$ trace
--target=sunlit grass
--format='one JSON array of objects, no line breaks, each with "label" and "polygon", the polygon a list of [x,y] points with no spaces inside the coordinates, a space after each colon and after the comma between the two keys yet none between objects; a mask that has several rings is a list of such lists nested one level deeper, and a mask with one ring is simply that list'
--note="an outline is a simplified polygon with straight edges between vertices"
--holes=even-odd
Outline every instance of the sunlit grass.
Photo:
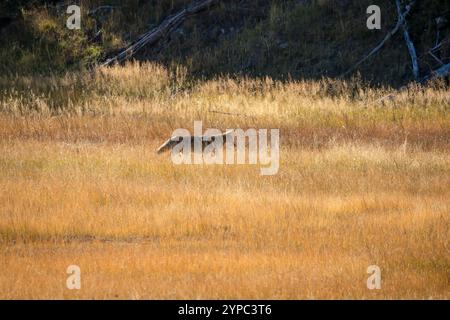
[{"label": "sunlit grass", "polygon": [[[18,79],[15,93],[6,88],[1,100],[0,136],[0,298],[448,298],[448,253],[450,198],[449,112],[449,93],[444,87],[414,88],[382,103],[373,103],[391,90],[362,88],[357,92],[352,84],[325,79],[321,82],[276,82],[269,79],[222,79],[195,83],[155,65],[133,66],[105,70],[94,78],[62,79]],[[154,150],[177,127],[192,129],[194,120],[204,120],[204,127],[231,128],[281,128],[280,169],[276,176],[260,176],[259,166],[245,165],[215,166],[175,166],[170,160],[170,154],[157,155]],[[65,287],[66,269],[69,264],[78,264],[82,271],[82,290],[74,292]],[[383,289],[373,292],[366,288],[367,266],[377,264],[382,269]],[[32,91],[20,91],[20,81],[29,83]],[[84,94],[79,100],[69,98],[82,90]]]}]

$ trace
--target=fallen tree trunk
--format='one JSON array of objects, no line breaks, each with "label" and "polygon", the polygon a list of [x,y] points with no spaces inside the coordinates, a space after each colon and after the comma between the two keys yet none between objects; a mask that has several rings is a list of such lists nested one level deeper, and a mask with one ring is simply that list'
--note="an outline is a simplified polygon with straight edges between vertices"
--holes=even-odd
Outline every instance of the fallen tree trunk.
[{"label": "fallen tree trunk", "polygon": [[160,40],[168,35],[181,25],[187,18],[218,4],[219,0],[204,0],[192,3],[191,5],[175,14],[168,17],[157,27],[142,35],[139,39],[115,56],[102,63],[101,66],[106,66],[123,61],[132,57],[141,49],[146,46],[150,46],[155,44]]}]

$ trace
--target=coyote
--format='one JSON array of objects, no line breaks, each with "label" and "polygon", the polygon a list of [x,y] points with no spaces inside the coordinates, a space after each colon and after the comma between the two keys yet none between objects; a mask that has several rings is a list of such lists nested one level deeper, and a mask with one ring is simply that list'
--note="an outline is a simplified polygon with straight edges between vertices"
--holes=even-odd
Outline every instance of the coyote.
[{"label": "coyote", "polygon": [[[190,139],[191,145],[192,147],[196,141],[201,143],[202,145],[202,150],[209,144],[214,142],[218,137],[222,137],[223,141],[225,141],[225,138],[233,132],[233,130],[229,130],[224,133],[219,135],[212,135],[206,136],[208,135],[196,136],[189,136],[188,139]],[[157,153],[159,154],[171,149],[181,141],[187,137],[179,136],[173,136],[166,141],[157,149]]]}]

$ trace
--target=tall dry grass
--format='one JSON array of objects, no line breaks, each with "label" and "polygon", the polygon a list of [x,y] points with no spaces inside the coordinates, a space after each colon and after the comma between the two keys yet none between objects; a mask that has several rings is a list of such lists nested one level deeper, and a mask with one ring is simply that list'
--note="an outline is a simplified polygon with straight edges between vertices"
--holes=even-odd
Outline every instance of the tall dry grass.
[{"label": "tall dry grass", "polygon": [[[449,145],[449,91],[442,85],[410,89],[382,103],[373,103],[392,90],[369,88],[358,82],[343,82],[327,79],[318,82],[296,81],[284,83],[266,79],[242,79],[220,78],[208,81],[195,81],[187,78],[183,69],[168,70],[158,65],[148,64],[104,69],[94,74],[73,74],[62,77],[1,79],[0,152],[0,295],[4,298],[448,298],[448,264],[450,166]],[[175,166],[168,155],[159,156],[153,151],[177,127],[192,129],[193,120],[202,120],[206,126],[221,128],[281,128],[280,173],[270,177],[259,175],[259,167],[248,165],[216,166]],[[69,264],[78,264],[82,271],[82,290],[72,291],[65,287],[66,269]],[[377,264],[382,270],[382,290],[371,291],[366,288],[367,266]]]}]

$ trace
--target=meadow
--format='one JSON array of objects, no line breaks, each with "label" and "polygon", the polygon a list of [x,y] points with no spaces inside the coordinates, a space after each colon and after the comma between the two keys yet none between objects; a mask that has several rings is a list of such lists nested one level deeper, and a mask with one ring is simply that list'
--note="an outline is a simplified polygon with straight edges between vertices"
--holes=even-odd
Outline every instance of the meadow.
[{"label": "meadow", "polygon": [[[267,77],[259,78],[219,76],[213,79],[191,79],[181,67],[167,68],[161,65],[136,63],[85,73],[81,72],[58,76],[2,76],[0,83],[0,298],[101,299],[198,299],[303,299],[320,298],[382,299],[449,299],[450,149],[450,93],[444,83],[437,82],[425,87],[411,85],[400,93],[390,88],[373,88],[357,78],[347,81],[331,79],[277,81]],[[280,169],[275,176],[261,176],[257,165],[173,165],[169,153],[158,155],[154,150],[178,128],[192,129],[194,120],[202,120],[205,126],[223,130],[230,128],[280,128]],[[369,265],[379,265],[382,273],[382,289],[370,291],[366,285]],[[69,290],[66,286],[68,265],[78,265],[81,269],[81,290]]]}]

